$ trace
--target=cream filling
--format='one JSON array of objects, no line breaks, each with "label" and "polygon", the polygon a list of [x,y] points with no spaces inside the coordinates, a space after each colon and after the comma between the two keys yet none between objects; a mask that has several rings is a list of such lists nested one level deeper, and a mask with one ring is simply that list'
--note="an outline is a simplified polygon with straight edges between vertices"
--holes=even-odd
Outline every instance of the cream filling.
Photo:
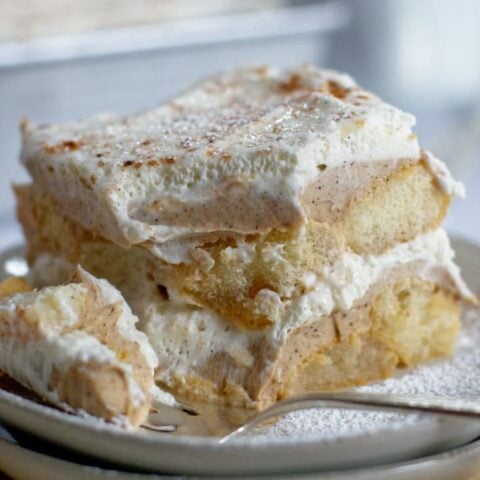
[{"label": "cream filling", "polygon": [[143,314],[142,329],[146,334],[159,359],[159,367],[157,371],[156,378],[168,383],[171,376],[180,377],[186,376],[194,370],[200,369],[216,353],[225,352],[233,359],[238,367],[249,367],[253,365],[255,359],[250,351],[251,342],[257,338],[261,338],[263,334],[241,332],[232,324],[211,311],[183,303],[166,302],[148,305]]}]

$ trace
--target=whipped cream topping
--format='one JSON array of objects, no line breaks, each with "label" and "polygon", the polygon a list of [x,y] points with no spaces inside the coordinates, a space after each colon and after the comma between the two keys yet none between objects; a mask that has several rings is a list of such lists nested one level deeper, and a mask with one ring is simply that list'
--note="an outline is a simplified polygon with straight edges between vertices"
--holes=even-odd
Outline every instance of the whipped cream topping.
[{"label": "whipped cream topping", "polygon": [[[37,186],[56,198],[64,213],[89,229],[123,246],[147,242],[157,246],[215,232],[257,233],[304,223],[306,216],[300,197],[305,186],[317,179],[323,168],[358,163],[420,158],[419,146],[411,129],[415,118],[383,102],[372,94],[360,89],[348,75],[304,65],[289,71],[261,68],[239,69],[210,78],[157,109],[127,118],[105,115],[69,124],[35,126],[24,122],[22,158]],[[164,250],[159,248],[154,251],[161,255]]]}]

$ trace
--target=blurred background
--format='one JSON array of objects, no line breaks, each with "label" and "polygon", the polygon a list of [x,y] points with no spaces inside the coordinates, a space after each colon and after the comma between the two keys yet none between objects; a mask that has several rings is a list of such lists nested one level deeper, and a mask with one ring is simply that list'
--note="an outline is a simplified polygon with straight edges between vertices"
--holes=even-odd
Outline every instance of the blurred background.
[{"label": "blurred background", "polygon": [[206,74],[244,63],[269,63],[284,67],[307,61],[323,66],[347,71],[361,84],[396,105],[415,114],[421,143],[446,162],[457,177],[467,185],[467,200],[454,202],[447,225],[450,230],[473,240],[480,241],[480,74],[480,2],[476,0],[327,0],[321,1],[249,0],[0,0],[0,243],[4,246],[21,240],[14,219],[14,205],[10,183],[28,179],[18,162],[19,146],[18,124],[25,115],[36,122],[65,121],[103,111],[130,113],[158,104]]}]

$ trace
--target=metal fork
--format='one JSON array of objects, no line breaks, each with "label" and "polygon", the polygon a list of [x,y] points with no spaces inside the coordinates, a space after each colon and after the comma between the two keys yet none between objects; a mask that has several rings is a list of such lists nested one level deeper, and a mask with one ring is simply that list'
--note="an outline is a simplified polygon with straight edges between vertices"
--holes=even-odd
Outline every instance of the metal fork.
[{"label": "metal fork", "polygon": [[158,415],[158,420],[151,416],[148,422],[141,426],[149,430],[188,435],[202,435],[219,436],[219,444],[224,444],[233,438],[245,433],[266,422],[291,412],[316,408],[333,408],[382,411],[428,413],[480,419],[480,402],[473,399],[462,399],[433,396],[406,395],[356,392],[337,392],[333,393],[312,393],[283,400],[257,414],[247,413],[243,415],[230,415],[228,410],[214,406],[184,407],[183,416],[178,414],[179,409],[175,407],[176,412],[175,417],[171,422],[164,423],[168,416],[164,407],[158,407],[153,415]]}]

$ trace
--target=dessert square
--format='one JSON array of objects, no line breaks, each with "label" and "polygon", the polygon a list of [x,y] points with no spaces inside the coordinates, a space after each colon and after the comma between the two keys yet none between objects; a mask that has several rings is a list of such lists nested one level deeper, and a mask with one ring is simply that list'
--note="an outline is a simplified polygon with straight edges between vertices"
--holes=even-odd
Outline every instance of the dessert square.
[{"label": "dessert square", "polygon": [[62,125],[37,125],[24,121],[22,159],[32,178],[32,184],[16,186],[19,218],[25,231],[32,283],[37,287],[65,282],[78,265],[116,285],[140,320],[139,328],[145,332],[157,355],[156,382],[179,397],[260,408],[284,397],[314,390],[334,389],[357,385],[392,375],[396,368],[451,354],[459,328],[460,302],[474,299],[461,278],[446,233],[440,228],[453,195],[461,196],[464,188],[451,177],[444,164],[420,147],[412,130],[415,119],[356,85],[348,75],[304,65],[285,71],[264,67],[233,70],[211,77],[158,108],[129,117],[106,115]]}]

